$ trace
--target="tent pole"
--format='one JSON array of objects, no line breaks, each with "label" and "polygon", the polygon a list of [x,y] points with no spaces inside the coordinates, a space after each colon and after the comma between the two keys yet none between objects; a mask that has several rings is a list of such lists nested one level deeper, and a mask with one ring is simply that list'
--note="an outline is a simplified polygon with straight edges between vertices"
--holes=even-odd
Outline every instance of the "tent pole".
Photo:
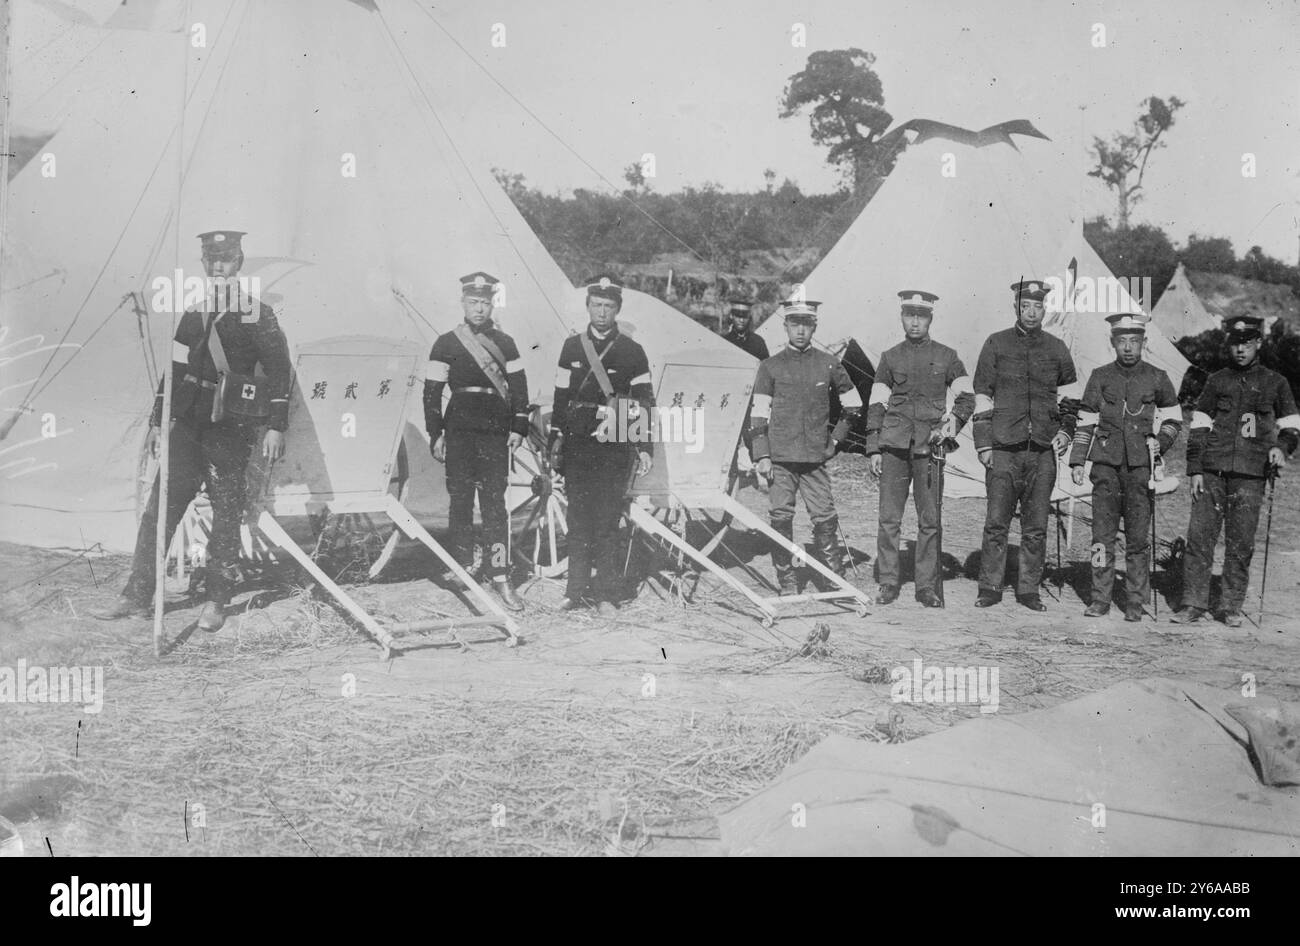
[{"label": "tent pole", "polygon": [[[174,305],[168,305],[172,311],[166,348],[165,370],[162,374],[162,408],[159,414],[159,505],[155,532],[153,536],[153,656],[162,657],[162,610],[166,580],[166,554],[172,538],[166,532],[166,509],[168,505],[168,485],[172,439],[172,390],[175,384],[172,351],[177,316]],[[185,106],[190,88],[190,52],[187,48],[190,18],[190,4],[185,3],[185,26],[178,44],[181,54],[181,89],[175,137],[175,227],[172,245],[173,274],[181,269],[181,196],[185,182]],[[207,306],[207,293],[203,303]]]},{"label": "tent pole", "polygon": [[[160,415],[160,439],[158,493],[154,556],[155,574],[153,626],[154,657],[162,656],[166,558],[171,536],[167,535],[172,390],[175,384],[171,341],[176,337],[177,314],[170,305],[171,314],[163,380],[163,397]],[[184,173],[184,122],[188,85],[188,37],[189,3],[185,7],[185,27],[178,44],[182,61],[177,132],[176,205],[174,240],[174,273],[180,270],[181,205]]]}]

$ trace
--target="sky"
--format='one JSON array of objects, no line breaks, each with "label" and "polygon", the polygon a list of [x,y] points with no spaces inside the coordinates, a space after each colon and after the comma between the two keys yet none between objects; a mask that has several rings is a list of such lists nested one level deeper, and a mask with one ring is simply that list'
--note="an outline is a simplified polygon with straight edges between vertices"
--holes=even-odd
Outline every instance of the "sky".
[{"label": "sky", "polygon": [[[1037,0],[882,2],[878,0],[695,0],[599,0],[457,2],[432,5],[431,14],[465,49],[446,44],[433,53],[445,59],[459,124],[485,162],[517,172],[546,191],[623,186],[622,169],[648,152],[656,159],[652,188],[663,193],[711,181],[730,189],[760,189],[767,167],[809,191],[829,191],[839,180],[810,136],[807,117],[778,118],[782,89],[815,50],[857,47],[874,54],[888,109],[897,123],[919,116],[974,128],[1026,117],[1077,157],[1086,208],[1114,218],[1116,202],[1099,182],[1085,179],[1087,142],[1130,128],[1147,96],[1178,97],[1187,103],[1148,166],[1143,199],[1133,212],[1133,222],[1158,224],[1179,245],[1192,233],[1229,237],[1240,255],[1253,245],[1294,264],[1300,251],[1300,4],[1292,0],[1092,2]],[[1243,155],[1254,155],[1255,177],[1243,176]],[[511,101],[484,73],[508,89],[529,111]],[[807,45],[793,42],[800,26]]]},{"label": "sky", "polygon": [[[1254,245],[1294,265],[1300,254],[1300,0],[1145,0],[1141,2],[1046,0],[478,0],[379,0],[391,23],[418,25],[394,38],[409,55],[426,57],[446,80],[440,104],[468,156],[519,174],[548,192],[624,188],[623,169],[646,154],[655,156],[651,188],[662,193],[714,182],[729,190],[759,190],[765,168],[813,193],[833,190],[840,178],[811,139],[807,115],[779,118],[783,88],[814,51],[857,47],[872,54],[894,122],[926,117],[973,129],[1025,117],[1060,145],[1080,171],[1060,199],[1083,200],[1085,213],[1116,215],[1116,198],[1087,174],[1091,138],[1129,130],[1150,94],[1187,102],[1147,167],[1142,201],[1133,208],[1132,222],[1156,224],[1181,246],[1192,233],[1228,237],[1239,255]],[[101,20],[119,0],[69,0]],[[328,16],[326,0],[273,0],[298,5],[306,16]],[[178,0],[142,0],[132,10],[169,6]],[[1246,155],[1253,156],[1254,176],[1242,175]],[[218,0],[189,0],[190,12]]]}]

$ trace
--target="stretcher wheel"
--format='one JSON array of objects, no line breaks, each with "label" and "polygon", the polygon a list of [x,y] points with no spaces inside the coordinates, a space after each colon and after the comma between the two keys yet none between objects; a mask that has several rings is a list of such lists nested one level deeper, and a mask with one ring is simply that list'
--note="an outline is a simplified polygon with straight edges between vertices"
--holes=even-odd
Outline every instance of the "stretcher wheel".
[{"label": "stretcher wheel", "polygon": [[[176,595],[192,589],[194,570],[203,567],[214,514],[207,494],[204,490],[198,494],[186,510],[169,547],[166,562],[166,590]],[[345,513],[336,517],[309,517],[284,522],[286,528],[294,537],[319,539],[323,530],[330,529],[333,534],[346,536],[354,559],[360,551],[372,563],[391,554],[394,544],[390,540],[397,531],[396,526],[379,515]],[[276,550],[257,532],[251,530],[246,522],[241,528],[241,566],[255,568],[277,562]],[[136,522],[143,517],[159,466],[142,442],[138,458],[136,486]],[[255,449],[246,470],[248,508],[252,511],[267,488],[267,468],[259,453]],[[405,497],[409,472],[405,443],[400,443],[388,491],[400,500]]]},{"label": "stretcher wheel", "polygon": [[508,477],[507,500],[511,523],[513,558],[526,565],[531,575],[550,578],[561,576],[567,571],[567,503],[562,481],[550,468],[546,456],[546,442],[535,427],[529,437],[514,453]]}]

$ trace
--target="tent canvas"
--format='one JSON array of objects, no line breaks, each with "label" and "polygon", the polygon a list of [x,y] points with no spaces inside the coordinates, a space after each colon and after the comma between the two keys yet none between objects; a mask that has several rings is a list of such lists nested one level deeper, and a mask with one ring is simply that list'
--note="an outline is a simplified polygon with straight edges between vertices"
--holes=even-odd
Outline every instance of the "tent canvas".
[{"label": "tent canvas", "polygon": [[[1294,789],[1265,786],[1251,763],[1250,751],[1261,752],[1230,707],[1258,702],[1196,684],[1156,679],[1126,682],[1051,708],[1012,715],[983,716],[896,746],[831,736],[790,766],[769,785],[719,819],[724,847],[733,855],[806,856],[1271,856],[1300,854],[1300,797]],[[806,813],[806,824],[792,828],[792,805]],[[1098,805],[1104,806],[1104,824],[1097,823]]]},{"label": "tent canvas", "polygon": [[[695,505],[696,497],[724,492],[758,364],[758,360],[654,296],[635,290],[625,290],[618,320],[620,331],[645,347],[656,391],[661,441],[653,446],[654,464],[648,476],[636,479],[630,495],[647,497],[656,506]],[[585,303],[585,290],[577,290],[576,304]]]},{"label": "tent canvas", "polygon": [[[59,124],[46,149],[57,161],[57,175],[44,176],[40,158],[23,168],[9,186],[0,301],[5,415],[14,421],[0,453],[0,539],[53,547],[128,549],[133,544],[140,484],[152,477],[140,459],[157,374],[170,353],[171,312],[159,311],[152,289],[154,277],[201,275],[195,233],[220,227],[246,230],[244,275],[261,279],[261,297],[276,309],[291,346],[356,333],[415,340],[423,351],[461,319],[457,277],[482,268],[501,278],[505,288],[498,323],[517,340],[535,402],[549,404],[560,343],[587,323],[581,299],[506,196],[473,160],[450,120],[457,91],[435,80],[439,59],[462,55],[427,25],[413,0],[281,2],[196,0],[191,18],[206,25],[206,46],[192,48],[187,33],[108,29],[85,23],[62,24],[49,42],[13,44],[68,63],[66,72],[36,70],[55,86],[90,90],[83,97],[61,97],[31,86],[12,106],[20,117],[30,103],[33,125]],[[735,365],[735,349],[661,302],[641,300],[646,328],[639,336],[654,364],[683,349],[702,365]],[[403,500],[421,522],[445,521],[444,472],[431,458],[417,397],[404,434],[409,480]],[[48,9],[20,3],[14,29],[49,30]],[[86,52],[72,60],[64,42]]]},{"label": "tent canvas", "polygon": [[[1051,142],[1017,133],[1016,137],[949,133],[948,127],[920,121],[908,123],[908,130],[934,126],[901,154],[893,171],[857,219],[811,273],[803,286],[807,297],[822,301],[816,342],[837,354],[854,338],[873,361],[902,338],[897,291],[908,288],[926,289],[940,295],[932,330],[933,338],[956,349],[972,376],[986,336],[1013,324],[1011,284],[1021,278],[1057,279],[1060,289],[1048,297],[1045,327],[1068,341],[1081,376],[1110,359],[1108,312],[1141,309],[1086,242],[1063,161]],[[958,450],[949,454],[945,491],[947,497],[984,496],[984,472],[975,455],[967,425]],[[1177,388],[1188,363],[1157,330],[1148,332],[1147,358],[1168,372]],[[773,350],[786,342],[780,318],[769,319],[758,329]],[[1105,311],[1073,312],[1074,303],[1096,298],[1101,287]],[[1080,494],[1062,465],[1057,496]]]},{"label": "tent canvas", "polygon": [[1195,336],[1219,327],[1220,320],[1210,313],[1200,299],[1190,281],[1184,266],[1180,261],[1172,278],[1152,311],[1153,320],[1167,338],[1177,340],[1190,336]]}]

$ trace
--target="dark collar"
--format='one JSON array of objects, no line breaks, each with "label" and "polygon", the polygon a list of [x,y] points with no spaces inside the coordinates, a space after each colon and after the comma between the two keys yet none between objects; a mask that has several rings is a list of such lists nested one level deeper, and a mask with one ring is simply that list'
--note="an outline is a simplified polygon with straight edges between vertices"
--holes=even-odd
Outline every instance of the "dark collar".
[{"label": "dark collar", "polygon": [[1027,338],[1035,338],[1040,336],[1043,330],[1041,324],[1036,328],[1032,330],[1027,330],[1017,321],[1013,327],[1018,337]]}]

